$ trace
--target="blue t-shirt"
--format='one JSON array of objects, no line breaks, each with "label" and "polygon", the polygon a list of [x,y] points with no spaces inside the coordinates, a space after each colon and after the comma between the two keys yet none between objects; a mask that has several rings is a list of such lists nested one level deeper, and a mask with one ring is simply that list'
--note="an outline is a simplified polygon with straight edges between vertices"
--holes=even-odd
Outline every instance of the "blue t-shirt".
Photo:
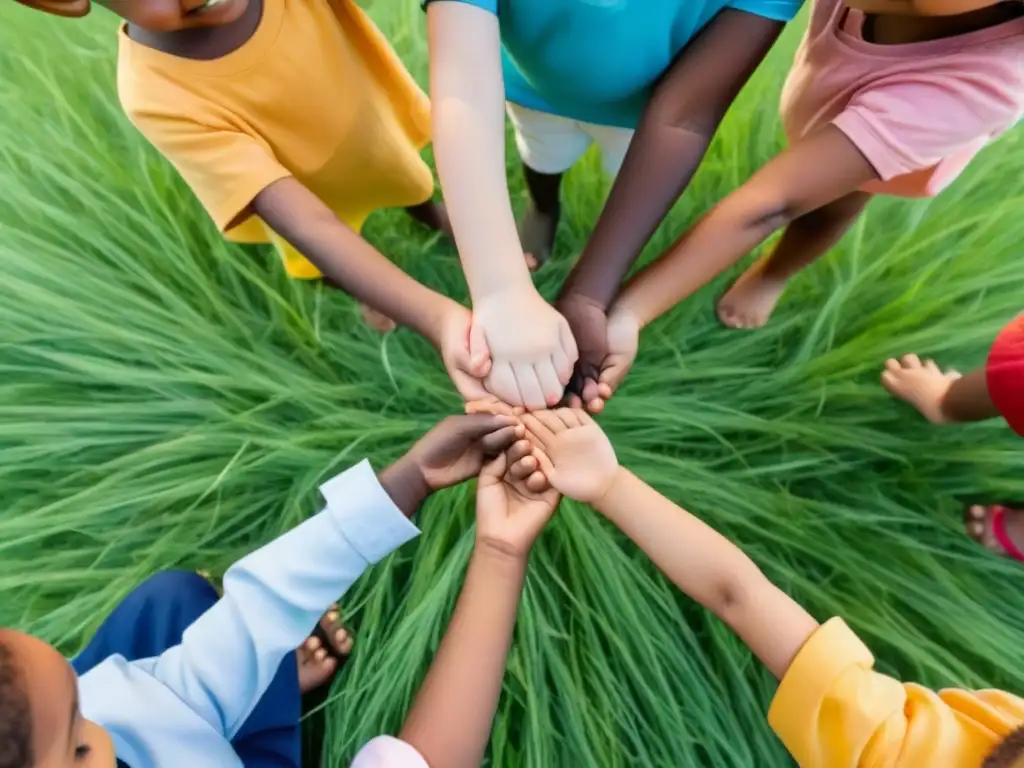
[{"label": "blue t-shirt", "polygon": [[498,15],[503,49],[504,82],[507,100],[522,106],[595,124],[634,128],[637,124],[657,82],[685,46],[721,9],[730,8],[785,22],[797,13],[803,0],[460,0]]}]

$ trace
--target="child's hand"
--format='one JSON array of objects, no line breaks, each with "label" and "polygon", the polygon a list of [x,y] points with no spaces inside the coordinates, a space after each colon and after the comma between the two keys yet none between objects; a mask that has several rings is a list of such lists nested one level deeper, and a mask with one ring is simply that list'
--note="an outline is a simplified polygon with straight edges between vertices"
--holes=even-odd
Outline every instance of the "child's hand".
[{"label": "child's hand", "polygon": [[450,416],[442,421],[419,440],[403,458],[412,464],[429,490],[434,491],[460,483],[478,474],[486,460],[505,450],[526,433],[523,427],[511,416],[480,414]]},{"label": "child's hand", "polygon": [[465,400],[470,401],[492,397],[484,387],[483,380],[490,372],[492,365],[489,351],[485,343],[479,344],[477,349],[471,354],[469,346],[469,336],[473,318],[472,311],[452,301],[442,321],[440,337],[440,352],[447,371],[458,392]]},{"label": "child's hand", "polygon": [[534,455],[541,471],[553,487],[562,494],[579,501],[594,504],[604,496],[615,477],[618,464],[613,447],[605,434],[589,415],[582,409],[562,409],[526,414],[523,418],[528,438],[535,448]]},{"label": "child's hand", "polygon": [[579,353],[575,371],[567,391],[565,404],[574,408],[585,407],[593,413],[598,413],[603,409],[605,400],[612,395],[609,387],[599,385],[599,374],[608,353],[607,318],[605,309],[593,300],[579,294],[569,293],[559,299],[556,306],[566,319],[576,340]]},{"label": "child's hand", "polygon": [[[609,399],[626,377],[636,357],[638,349],[640,327],[636,318],[626,310],[613,308],[608,317],[607,332],[607,355],[603,361],[597,386],[592,395],[605,400]],[[591,392],[584,390],[584,398],[591,396]]]},{"label": "child's hand", "polygon": [[[479,477],[477,495],[477,546],[487,547],[501,554],[523,559],[527,557],[536,538],[552,516],[560,500],[560,494],[549,486],[537,471],[538,461],[532,454],[532,446],[526,439],[517,442],[508,450],[483,467]],[[530,490],[539,487],[545,490]]]},{"label": "child's hand", "polygon": [[476,303],[470,339],[470,350],[474,356],[486,353],[493,358],[493,365],[485,383],[488,391],[510,405],[523,405],[532,411],[556,405],[562,398],[578,356],[576,344],[566,320],[531,287],[522,290],[506,289],[485,297]]}]

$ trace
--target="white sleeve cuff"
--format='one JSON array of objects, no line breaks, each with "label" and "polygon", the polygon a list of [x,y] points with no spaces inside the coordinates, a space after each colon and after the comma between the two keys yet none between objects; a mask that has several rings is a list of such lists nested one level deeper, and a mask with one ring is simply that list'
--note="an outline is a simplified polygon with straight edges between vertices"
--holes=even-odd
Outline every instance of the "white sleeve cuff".
[{"label": "white sleeve cuff", "polygon": [[326,510],[339,526],[348,541],[369,564],[377,563],[389,554],[420,534],[419,529],[408,520],[383,489],[368,460],[364,460],[345,472],[332,478],[319,487],[327,505]]}]

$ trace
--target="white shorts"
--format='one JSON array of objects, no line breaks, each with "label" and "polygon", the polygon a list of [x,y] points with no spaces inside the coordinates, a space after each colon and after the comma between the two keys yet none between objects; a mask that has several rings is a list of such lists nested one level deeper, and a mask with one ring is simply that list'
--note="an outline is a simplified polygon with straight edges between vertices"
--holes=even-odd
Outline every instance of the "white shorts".
[{"label": "white shorts", "polygon": [[620,127],[597,125],[530,109],[511,103],[506,103],[507,114],[514,128],[517,147],[523,162],[532,169],[542,174],[554,174],[563,173],[573,166],[592,144],[596,143],[600,150],[604,169],[613,179],[617,175],[635,130]]}]

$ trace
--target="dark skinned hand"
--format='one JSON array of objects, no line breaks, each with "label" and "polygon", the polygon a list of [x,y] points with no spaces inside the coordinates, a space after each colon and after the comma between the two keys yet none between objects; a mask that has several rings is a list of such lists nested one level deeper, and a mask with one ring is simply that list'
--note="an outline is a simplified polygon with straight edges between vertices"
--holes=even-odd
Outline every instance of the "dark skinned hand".
[{"label": "dark skinned hand", "polygon": [[599,383],[600,374],[608,353],[607,313],[604,307],[591,298],[575,293],[567,293],[557,300],[556,307],[569,324],[577,343],[579,357],[563,401],[564,406],[575,408],[585,408],[594,414],[604,409],[604,401],[611,396],[609,388]]}]

